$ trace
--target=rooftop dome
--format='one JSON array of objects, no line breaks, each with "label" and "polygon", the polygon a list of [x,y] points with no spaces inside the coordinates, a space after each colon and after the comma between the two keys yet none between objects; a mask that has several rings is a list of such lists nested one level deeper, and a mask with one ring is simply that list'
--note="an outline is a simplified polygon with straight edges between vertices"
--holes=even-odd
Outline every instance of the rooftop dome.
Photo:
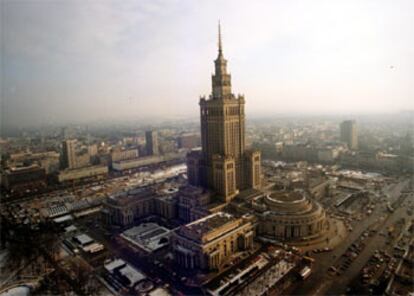
[{"label": "rooftop dome", "polygon": [[320,204],[310,198],[305,191],[275,191],[254,200],[252,205],[256,212],[259,219],[259,234],[280,240],[287,241],[302,239],[314,239],[323,235],[327,227],[326,213]]},{"label": "rooftop dome", "polygon": [[288,214],[299,215],[308,212],[310,212],[315,205],[308,197],[305,192],[295,191],[277,191],[271,193],[264,197],[264,203],[269,211],[282,215],[290,215]]}]

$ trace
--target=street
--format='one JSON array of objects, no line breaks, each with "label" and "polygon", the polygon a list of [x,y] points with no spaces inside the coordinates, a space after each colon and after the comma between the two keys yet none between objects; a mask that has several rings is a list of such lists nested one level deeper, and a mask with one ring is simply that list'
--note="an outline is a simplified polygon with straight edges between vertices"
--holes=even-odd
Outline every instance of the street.
[{"label": "street", "polygon": [[[353,230],[341,245],[329,253],[314,254],[315,262],[312,275],[295,290],[293,294],[302,295],[320,295],[324,294],[333,295],[344,293],[348,285],[370,258],[376,249],[381,249],[385,247],[386,243],[386,237],[379,235],[382,231],[386,230],[388,226],[394,223],[398,220],[408,215],[404,203],[392,213],[387,212],[385,206],[386,202],[380,204],[378,196],[377,205],[373,213],[364,219],[353,223]],[[377,231],[372,236],[368,236],[364,241],[365,246],[361,253],[353,261],[346,270],[343,271],[340,277],[328,273],[330,266],[335,266],[343,260],[343,256],[354,242],[360,239],[363,233],[369,229],[373,229]],[[408,180],[404,180],[394,185],[389,186],[384,189],[382,193],[389,194],[389,202],[394,203],[400,196],[402,191],[408,184]]]}]

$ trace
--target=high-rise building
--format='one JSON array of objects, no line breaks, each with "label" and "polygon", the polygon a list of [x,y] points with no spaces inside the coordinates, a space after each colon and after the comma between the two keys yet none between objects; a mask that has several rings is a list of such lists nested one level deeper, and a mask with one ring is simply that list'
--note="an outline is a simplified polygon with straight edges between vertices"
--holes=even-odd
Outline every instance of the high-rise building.
[{"label": "high-rise building", "polygon": [[85,167],[90,165],[90,161],[91,157],[90,152],[88,148],[79,149],[78,143],[76,139],[69,140],[65,140],[62,142],[61,169],[72,169]]},{"label": "high-rise building", "polygon": [[62,143],[62,169],[67,169],[65,168],[71,169],[76,167],[76,147],[77,141],[75,140],[64,140]]},{"label": "high-rise building", "polygon": [[97,144],[91,144],[93,145],[89,145],[88,148],[88,153],[90,157],[93,157],[97,155],[98,153],[98,148]]},{"label": "high-rise building", "polygon": [[259,151],[247,151],[245,147],[245,115],[244,111],[245,99],[243,95],[234,96],[231,89],[231,76],[227,71],[227,61],[223,55],[220,26],[219,25],[218,56],[215,62],[215,72],[212,76],[212,94],[207,98],[201,97],[199,102],[201,119],[201,151],[194,151],[188,155],[187,161],[189,180],[190,184],[210,188],[220,195],[225,202],[229,202],[241,190],[260,187],[260,168],[261,156]]},{"label": "high-rise building", "polygon": [[347,121],[343,121],[340,125],[340,140],[343,142],[347,143],[349,149],[355,150],[358,149],[358,139],[357,126],[355,121],[353,120],[345,120]]},{"label": "high-rise building", "polygon": [[158,136],[156,131],[150,130],[151,131],[146,131],[145,135],[146,141],[146,150],[148,155],[158,155],[159,153],[158,140]]}]

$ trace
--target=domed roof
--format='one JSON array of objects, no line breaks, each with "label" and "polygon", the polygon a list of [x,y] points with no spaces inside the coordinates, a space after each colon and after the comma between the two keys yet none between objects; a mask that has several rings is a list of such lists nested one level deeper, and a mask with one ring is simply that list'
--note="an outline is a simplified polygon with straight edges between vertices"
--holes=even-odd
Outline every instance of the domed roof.
[{"label": "domed roof", "polygon": [[313,209],[316,204],[311,200],[308,197],[305,192],[295,191],[275,191],[265,196],[264,201],[267,207],[267,209],[276,214],[281,215],[299,215],[304,213],[309,212]]},{"label": "domed roof", "polygon": [[269,196],[268,194],[267,198],[270,199],[275,202],[282,203],[299,203],[304,201],[305,200],[305,196],[301,193],[297,191],[292,192],[284,191],[281,191],[277,192],[272,192]]}]

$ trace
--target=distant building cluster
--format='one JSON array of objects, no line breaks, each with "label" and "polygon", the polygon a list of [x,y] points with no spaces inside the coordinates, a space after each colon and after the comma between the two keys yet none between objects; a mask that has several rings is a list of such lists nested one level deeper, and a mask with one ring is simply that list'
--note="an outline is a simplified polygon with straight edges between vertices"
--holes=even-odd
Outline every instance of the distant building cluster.
[{"label": "distant building cluster", "polygon": [[1,184],[8,194],[16,195],[22,195],[32,191],[38,192],[46,189],[48,185],[63,185],[105,180],[108,176],[138,170],[144,167],[153,166],[163,163],[182,161],[188,151],[200,145],[200,136],[194,133],[178,134],[171,138],[159,140],[158,132],[154,130],[148,130],[144,133],[144,137],[124,137],[121,142],[115,142],[108,145],[103,142],[91,142],[89,132],[85,138],[76,138],[76,131],[65,127],[57,137],[63,138],[59,145],[52,148],[42,148],[38,151],[15,151],[10,148],[11,153],[6,156],[3,165]]}]

